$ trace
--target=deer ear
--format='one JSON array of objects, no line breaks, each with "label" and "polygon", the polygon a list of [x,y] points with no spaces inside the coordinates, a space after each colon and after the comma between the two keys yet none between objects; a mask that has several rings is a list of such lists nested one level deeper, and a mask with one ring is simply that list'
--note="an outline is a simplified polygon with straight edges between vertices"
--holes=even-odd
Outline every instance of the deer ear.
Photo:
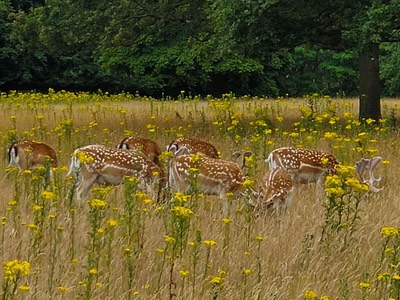
[{"label": "deer ear", "polygon": [[175,156],[176,154],[176,153],[178,150],[178,148],[176,144],[171,144],[167,146],[167,151],[172,152]]},{"label": "deer ear", "polygon": [[253,152],[251,151],[247,151],[243,153],[243,157],[245,158],[249,157],[253,155]]},{"label": "deer ear", "polygon": [[237,159],[243,154],[239,151],[235,151],[232,155],[232,159],[235,161],[237,161]]}]

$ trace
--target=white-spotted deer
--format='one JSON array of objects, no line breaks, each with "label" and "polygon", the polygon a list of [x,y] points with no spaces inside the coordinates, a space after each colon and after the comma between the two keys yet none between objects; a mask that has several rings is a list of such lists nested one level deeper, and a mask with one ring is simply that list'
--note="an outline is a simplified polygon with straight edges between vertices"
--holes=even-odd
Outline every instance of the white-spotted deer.
[{"label": "white-spotted deer", "polygon": [[56,153],[53,148],[52,148],[46,144],[34,141],[28,140],[21,140],[13,143],[8,149],[8,157],[9,163],[8,167],[14,166],[18,168],[20,171],[33,168],[36,166],[45,166],[47,162],[45,161],[47,160],[51,167],[57,167],[58,163]]},{"label": "white-spotted deer", "polygon": [[150,139],[143,137],[131,136],[125,138],[120,141],[116,148],[120,149],[129,150],[139,150],[143,152],[149,159],[155,163],[155,164],[160,165],[159,158],[160,154],[161,156],[162,151],[159,145],[154,141]]},{"label": "white-spotted deer", "polygon": [[238,164],[234,162],[210,157],[203,155],[191,154],[187,154],[187,149],[181,148],[176,154],[176,156],[170,160],[169,167],[169,183],[173,192],[188,193],[192,187],[192,183],[196,184],[198,188],[198,192],[211,195],[218,195],[223,202],[223,209],[224,213],[228,213],[227,193],[232,193],[237,194],[244,191],[243,184],[246,178]]},{"label": "white-spotted deer", "polygon": [[178,138],[173,141],[167,146],[167,151],[173,152],[175,156],[180,149],[186,148],[189,154],[202,154],[209,157],[214,158],[219,158],[219,155],[217,149],[210,143],[201,140],[189,138]]},{"label": "white-spotted deer", "polygon": [[158,185],[157,194],[158,201],[162,190],[165,183],[165,179],[163,171],[145,155],[140,151],[133,150],[129,151],[113,148],[109,148],[99,145],[88,145],[75,150],[71,158],[70,169],[67,176],[74,174],[78,175],[77,198],[79,202],[85,200],[90,190],[95,183],[110,185],[117,185],[123,183],[125,176],[137,177],[140,181],[139,188],[143,190],[148,191],[154,184]]},{"label": "white-spotted deer", "polygon": [[[382,158],[380,157],[374,157],[370,159],[363,158],[355,163],[355,170],[357,175],[362,183],[367,184],[369,188],[369,191],[374,192],[378,192],[382,190],[382,188],[378,188],[374,186],[374,183],[377,182],[381,181],[381,178],[376,178],[373,172],[377,165],[381,162]],[[366,179],[365,176],[366,171],[368,173],[368,177]]]},{"label": "white-spotted deer", "polygon": [[292,202],[294,185],[291,175],[285,170],[279,167],[277,167],[267,172],[264,176],[261,183],[260,188],[258,195],[258,199],[255,200],[253,204],[257,210],[264,212],[270,210],[279,210],[287,208]]},{"label": "white-spotted deer", "polygon": [[339,162],[333,154],[323,151],[300,148],[288,147],[283,147],[275,149],[271,152],[266,161],[267,161],[271,170],[278,167],[287,171],[292,177],[294,183],[305,183],[316,182],[319,186],[323,185],[326,175],[336,174],[335,166],[339,164]]}]

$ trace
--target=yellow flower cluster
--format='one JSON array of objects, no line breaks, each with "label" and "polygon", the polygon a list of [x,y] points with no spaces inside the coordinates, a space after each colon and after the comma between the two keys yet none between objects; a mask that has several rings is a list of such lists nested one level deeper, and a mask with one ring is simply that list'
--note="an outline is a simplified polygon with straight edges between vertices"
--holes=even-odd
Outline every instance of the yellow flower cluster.
[{"label": "yellow flower cluster", "polygon": [[82,152],[76,152],[78,153],[74,154],[80,163],[85,163],[89,164],[93,163],[94,159],[92,156],[86,155],[86,153]]},{"label": "yellow flower cluster", "polygon": [[398,237],[399,235],[399,229],[392,227],[382,227],[381,230],[381,234],[386,237]]},{"label": "yellow flower cluster", "polygon": [[56,199],[56,195],[53,192],[49,191],[43,191],[41,194],[42,198],[45,200],[50,201],[54,201]]},{"label": "yellow flower cluster", "polygon": [[354,192],[359,193],[366,193],[368,190],[368,186],[360,182],[355,176],[354,171],[354,167],[341,165],[336,166],[337,174],[332,175],[328,175],[325,181],[325,192],[328,197],[339,198],[343,196],[348,193]]},{"label": "yellow flower cluster", "polygon": [[98,199],[91,199],[93,200],[89,200],[88,202],[91,208],[96,209],[104,209],[108,207],[108,203],[106,201]]},{"label": "yellow flower cluster", "polygon": [[203,243],[204,244],[211,247],[216,245],[217,243],[213,240],[204,240]]},{"label": "yellow flower cluster", "polygon": [[19,262],[19,260],[11,260],[13,261],[4,262],[3,264],[4,278],[5,281],[15,281],[22,276],[28,276],[30,273],[30,262],[26,261]]},{"label": "yellow flower cluster", "polygon": [[178,192],[173,195],[173,202],[182,203],[184,203],[188,201],[189,198],[190,200],[190,195],[186,195],[182,193],[181,193]]},{"label": "yellow flower cluster", "polygon": [[310,300],[317,299],[317,295],[314,291],[308,290],[304,292],[304,297],[306,300]]},{"label": "yellow flower cluster", "polygon": [[194,214],[192,210],[188,208],[181,206],[176,206],[171,209],[171,210],[176,216],[184,218],[188,218],[192,215]]}]

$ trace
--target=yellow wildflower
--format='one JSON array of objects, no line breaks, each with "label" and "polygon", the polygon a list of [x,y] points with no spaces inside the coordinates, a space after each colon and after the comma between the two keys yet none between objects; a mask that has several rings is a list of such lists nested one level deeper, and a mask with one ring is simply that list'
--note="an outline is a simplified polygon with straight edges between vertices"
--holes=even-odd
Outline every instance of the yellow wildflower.
[{"label": "yellow wildflower", "polygon": [[91,207],[91,208],[98,209],[104,209],[108,207],[108,203],[103,200],[97,199],[91,199],[93,200],[89,200],[88,202]]},{"label": "yellow wildflower", "polygon": [[171,209],[171,210],[176,216],[184,218],[187,218],[194,214],[192,210],[188,208],[181,206],[176,206]]},{"label": "yellow wildflower", "polygon": [[391,227],[382,227],[381,230],[381,234],[386,237],[395,237],[399,236],[399,230],[397,228]]},{"label": "yellow wildflower", "polygon": [[25,292],[30,290],[30,287],[25,285],[22,285],[18,286],[18,289],[21,291]]},{"label": "yellow wildflower", "polygon": [[317,299],[317,295],[314,291],[308,290],[304,292],[304,298],[307,300],[312,300]]},{"label": "yellow wildflower", "polygon": [[366,282],[360,282],[359,285],[360,288],[365,289],[371,289],[371,284]]},{"label": "yellow wildflower", "polygon": [[203,243],[204,244],[211,247],[216,245],[217,243],[213,240],[204,240]]},{"label": "yellow wildflower", "polygon": [[212,276],[210,282],[214,285],[219,285],[223,283],[224,280],[225,279],[219,276]]},{"label": "yellow wildflower", "polygon": [[14,281],[22,275],[23,276],[28,276],[30,273],[30,262],[26,261],[19,262],[19,260],[11,260],[13,261],[8,261],[3,263],[3,266],[4,280],[9,281]]}]

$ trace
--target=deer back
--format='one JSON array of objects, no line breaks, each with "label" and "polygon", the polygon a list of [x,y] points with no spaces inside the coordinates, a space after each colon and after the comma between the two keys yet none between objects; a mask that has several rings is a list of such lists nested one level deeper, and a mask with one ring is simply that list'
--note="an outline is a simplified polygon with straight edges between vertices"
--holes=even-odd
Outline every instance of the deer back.
[{"label": "deer back", "polygon": [[8,150],[9,166],[16,166],[21,170],[25,169],[29,169],[38,165],[46,165],[46,159],[50,159],[51,166],[56,168],[58,164],[56,152],[52,148],[46,144],[38,142],[26,140],[22,140],[14,143],[10,146]]},{"label": "deer back", "polygon": [[141,151],[151,160],[158,165],[159,165],[159,156],[161,155],[162,151],[159,145],[154,141],[148,138],[131,136],[132,137],[127,137],[121,140],[117,146],[118,149],[132,150],[136,149]]},{"label": "deer back", "polygon": [[235,162],[212,158],[205,156],[189,154],[186,154],[175,157],[170,161],[169,172],[169,181],[172,188],[180,192],[187,192],[191,186],[191,174],[197,175],[200,192],[207,194],[216,194],[222,196],[225,194],[230,192],[235,193],[243,191],[243,182],[245,181],[245,177],[240,168]]},{"label": "deer back", "polygon": [[336,174],[335,166],[340,163],[333,154],[322,151],[309,149],[289,147],[283,147],[273,150],[270,154],[267,159],[270,169],[273,169],[279,167],[289,172],[292,176],[296,183],[305,183],[318,181],[322,177],[328,174]]},{"label": "deer back", "polygon": [[167,146],[167,151],[170,151],[174,153],[174,154],[182,148],[185,147],[187,148],[189,153],[194,154],[202,154],[209,157],[214,158],[219,158],[218,150],[214,147],[211,143],[196,139],[186,138],[178,138],[173,141]]}]

